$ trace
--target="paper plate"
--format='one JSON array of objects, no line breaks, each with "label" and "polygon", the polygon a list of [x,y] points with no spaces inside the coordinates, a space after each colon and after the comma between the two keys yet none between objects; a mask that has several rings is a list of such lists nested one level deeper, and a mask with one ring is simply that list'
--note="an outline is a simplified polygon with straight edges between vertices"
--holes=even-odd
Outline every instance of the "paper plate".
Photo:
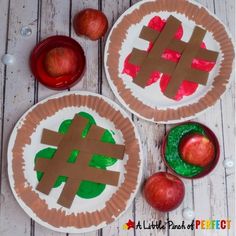
[{"label": "paper plate", "polygon": [[[137,191],[141,181],[142,173],[142,155],[141,146],[137,130],[128,115],[116,104],[103,96],[86,92],[67,92],[50,97],[40,102],[27,111],[21,118],[16,125],[10,137],[8,149],[8,172],[11,188],[16,199],[25,212],[38,223],[50,229],[57,231],[71,233],[81,233],[99,229],[114,221],[129,207]],[[34,169],[35,157],[38,152],[49,146],[40,143],[43,128],[45,128],[56,131],[64,120],[72,119],[74,115],[81,112],[86,113],[93,117],[97,125],[109,131],[116,143],[125,145],[125,154],[123,160],[118,160],[105,169],[120,172],[120,176],[118,186],[106,185],[104,190],[95,197],[87,199],[76,195],[70,208],[65,208],[57,203],[58,198],[63,188],[64,182],[57,187],[52,189],[48,196],[36,190],[38,182],[36,172]]]},{"label": "paper plate", "polygon": [[[204,7],[194,2],[183,0],[162,0],[150,1],[141,1],[129,8],[117,21],[111,30],[106,43],[104,61],[107,78],[112,90],[122,104],[133,113],[142,118],[153,122],[162,123],[176,123],[191,119],[195,117],[208,108],[214,105],[224,92],[229,82],[232,70],[234,55],[234,49],[231,37],[229,33],[221,21],[212,14]],[[203,41],[207,49],[219,52],[215,66],[210,70],[208,80],[206,86],[198,84],[194,89],[187,84],[183,89],[184,92],[179,91],[181,96],[175,100],[164,96],[160,88],[164,89],[165,84],[168,82],[163,74],[154,77],[150,85],[143,88],[136,85],[133,81],[132,74],[135,70],[135,67],[128,67],[123,66],[127,63],[127,58],[134,48],[146,51],[151,48],[149,42],[139,38],[142,27],[151,24],[153,28],[157,27],[159,17],[164,22],[171,15],[182,22],[182,41],[188,42],[195,26],[199,26],[207,31]]]}]

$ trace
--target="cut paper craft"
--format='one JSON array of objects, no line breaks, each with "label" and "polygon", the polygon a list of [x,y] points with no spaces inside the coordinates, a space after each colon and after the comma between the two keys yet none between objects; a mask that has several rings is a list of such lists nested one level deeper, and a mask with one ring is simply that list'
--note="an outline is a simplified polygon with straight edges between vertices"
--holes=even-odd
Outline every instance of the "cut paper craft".
[{"label": "cut paper craft", "polygon": [[[42,136],[41,143],[58,147],[53,159],[48,159],[40,158],[36,160],[35,169],[37,171],[43,172],[42,178],[38,184],[36,189],[39,191],[48,195],[53,187],[55,182],[59,176],[66,176],[67,180],[57,202],[61,205],[68,208],[71,206],[77,191],[80,185],[81,181],[85,180],[105,184],[116,186],[118,185],[119,177],[120,173],[104,169],[100,169],[88,166],[93,154],[98,154],[122,160],[124,155],[124,145],[120,145],[109,143],[105,143],[100,140],[105,131],[106,130],[96,125],[92,125],[86,137],[81,139],[82,132],[86,126],[88,119],[75,115],[71,125],[67,133],[65,134],[61,134],[44,128]],[[78,150],[79,152],[75,163],[69,163],[68,160],[70,155],[73,150]]]},{"label": "cut paper craft", "polygon": [[[216,62],[218,56],[218,52],[213,51],[202,48],[201,47],[206,31],[197,26],[194,29],[189,42],[186,42],[173,38],[181,23],[179,20],[172,16],[170,16],[167,20],[166,24],[163,30],[160,32],[144,26],[141,31],[139,37],[154,44],[149,52],[134,48],[131,53],[129,63],[142,67],[134,79],[134,83],[141,87],[145,87],[149,79],[151,74],[155,71],[170,75],[171,78],[164,93],[165,96],[172,98],[175,96],[181,84],[185,80],[195,82],[199,84],[206,85],[209,73],[207,72],[192,68],[192,60],[196,58],[214,62]],[[162,58],[162,54],[167,49],[168,49],[181,53],[180,61],[175,62]]]}]

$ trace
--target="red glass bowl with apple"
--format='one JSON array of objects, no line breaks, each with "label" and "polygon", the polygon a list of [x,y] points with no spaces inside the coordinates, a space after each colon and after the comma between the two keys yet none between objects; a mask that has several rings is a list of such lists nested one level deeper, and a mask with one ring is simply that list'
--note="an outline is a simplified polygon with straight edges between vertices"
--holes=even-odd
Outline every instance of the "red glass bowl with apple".
[{"label": "red glass bowl with apple", "polygon": [[81,80],[85,68],[86,62],[85,55],[83,50],[79,43],[67,36],[58,35],[60,36],[52,36],[45,39],[36,45],[31,54],[30,59],[30,67],[35,78],[41,83],[50,88],[58,90],[68,89]]},{"label": "red glass bowl with apple", "polygon": [[[185,122],[178,125],[189,124],[195,124],[200,125],[203,129],[206,135],[204,136],[197,133],[191,133],[184,136],[181,140],[179,144],[179,152],[183,155],[182,159],[187,162],[190,161],[189,163],[192,164],[196,164],[203,167],[203,171],[197,175],[190,177],[184,176],[177,173],[176,173],[174,169],[170,166],[165,157],[165,153],[167,140],[168,135],[170,131],[166,134],[162,141],[161,154],[162,159],[170,171],[172,173],[182,178],[193,179],[201,178],[209,174],[213,171],[217,164],[219,160],[220,154],[220,146],[217,138],[214,132],[206,126],[198,122],[193,122],[189,121],[191,122]],[[198,150],[195,150],[195,155],[201,155],[203,158],[203,153],[201,153],[201,150],[208,150],[205,154],[205,158],[201,160],[198,164],[195,160],[195,163],[191,162],[192,161],[194,161],[185,154],[190,151],[188,150],[192,148],[195,149],[198,143]],[[208,147],[206,147],[200,142],[206,142],[204,141],[208,140]],[[211,154],[214,155],[214,156],[211,161],[209,159]],[[214,151],[212,154],[212,149],[211,145],[215,146],[214,147]],[[201,148],[201,145],[203,145],[203,148]]]}]

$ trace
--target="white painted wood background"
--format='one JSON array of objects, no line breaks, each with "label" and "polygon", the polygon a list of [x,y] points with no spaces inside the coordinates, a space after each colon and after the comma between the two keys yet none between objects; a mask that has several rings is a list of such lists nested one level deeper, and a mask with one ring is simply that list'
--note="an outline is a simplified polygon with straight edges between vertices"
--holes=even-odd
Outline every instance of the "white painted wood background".
[{"label": "white painted wood background", "polygon": [[[7,236],[50,236],[66,236],[66,235],[51,231],[39,225],[29,218],[19,206],[15,200],[9,186],[7,175],[7,145],[10,133],[15,123],[26,110],[38,101],[56,92],[37,83],[32,76],[28,66],[29,53],[37,42],[51,35],[58,34],[69,35],[78,41],[85,50],[87,61],[87,69],[82,81],[70,90],[86,90],[102,94],[118,102],[109,87],[105,75],[103,67],[103,50],[106,39],[95,42],[76,36],[70,22],[77,11],[88,7],[102,10],[107,15],[110,28],[122,12],[136,2],[132,0],[0,0],[0,56],[6,53],[14,54],[16,60],[15,64],[7,67],[0,63],[0,143],[1,160],[0,165],[0,191],[1,195],[0,212],[0,236]],[[85,234],[85,236],[128,236],[132,235],[143,236],[149,235],[168,236],[199,236],[203,235],[212,236],[232,236],[236,233],[232,230],[205,231],[169,230],[164,231],[150,230],[123,230],[122,226],[128,219],[139,220],[164,220],[168,218],[176,223],[182,223],[182,209],[186,207],[194,208],[198,219],[235,219],[234,194],[234,169],[224,169],[222,163],[225,158],[235,158],[234,142],[235,86],[233,80],[227,92],[217,104],[196,120],[204,123],[214,130],[218,136],[221,148],[220,162],[214,172],[209,176],[199,180],[189,181],[184,181],[186,189],[186,195],[183,204],[176,210],[167,214],[160,213],[150,208],[139,193],[129,210],[117,221],[99,231]],[[132,116],[140,133],[144,150],[145,177],[165,168],[160,156],[160,146],[162,137],[171,126],[152,124]],[[235,30],[234,18],[235,10],[235,0],[197,0],[217,15],[228,27],[234,36]],[[31,26],[33,32],[30,37],[22,37],[19,32],[22,26]]]}]

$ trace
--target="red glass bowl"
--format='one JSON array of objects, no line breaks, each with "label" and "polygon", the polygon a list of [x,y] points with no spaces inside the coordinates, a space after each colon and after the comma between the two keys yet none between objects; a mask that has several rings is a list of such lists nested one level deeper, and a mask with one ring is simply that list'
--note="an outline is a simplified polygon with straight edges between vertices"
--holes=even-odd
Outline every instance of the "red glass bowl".
[{"label": "red glass bowl", "polygon": [[206,167],[204,168],[202,172],[195,176],[191,177],[184,176],[177,173],[175,171],[168,163],[166,160],[165,155],[165,151],[167,138],[170,131],[167,133],[163,139],[161,149],[161,156],[163,161],[167,167],[170,171],[172,173],[180,177],[188,179],[196,179],[201,178],[211,173],[216,166],[219,160],[220,154],[220,148],[218,140],[216,136],[213,131],[206,126],[200,123],[196,122],[185,122],[178,125],[189,124],[197,124],[202,127],[206,134],[206,135],[210,141],[214,144],[215,150],[215,157],[213,161]]},{"label": "red glass bowl", "polygon": [[[51,36],[42,41],[36,45],[31,54],[30,59],[30,67],[35,78],[41,83],[50,88],[60,90],[67,89],[73,86],[73,85],[81,80],[85,67],[86,61],[85,57],[84,52],[80,44],[73,39],[67,36]],[[57,47],[69,47],[75,52],[78,57],[78,64],[76,72],[72,74],[67,74],[62,76],[56,77],[51,77],[45,70],[43,62],[46,55],[50,50]]]}]

